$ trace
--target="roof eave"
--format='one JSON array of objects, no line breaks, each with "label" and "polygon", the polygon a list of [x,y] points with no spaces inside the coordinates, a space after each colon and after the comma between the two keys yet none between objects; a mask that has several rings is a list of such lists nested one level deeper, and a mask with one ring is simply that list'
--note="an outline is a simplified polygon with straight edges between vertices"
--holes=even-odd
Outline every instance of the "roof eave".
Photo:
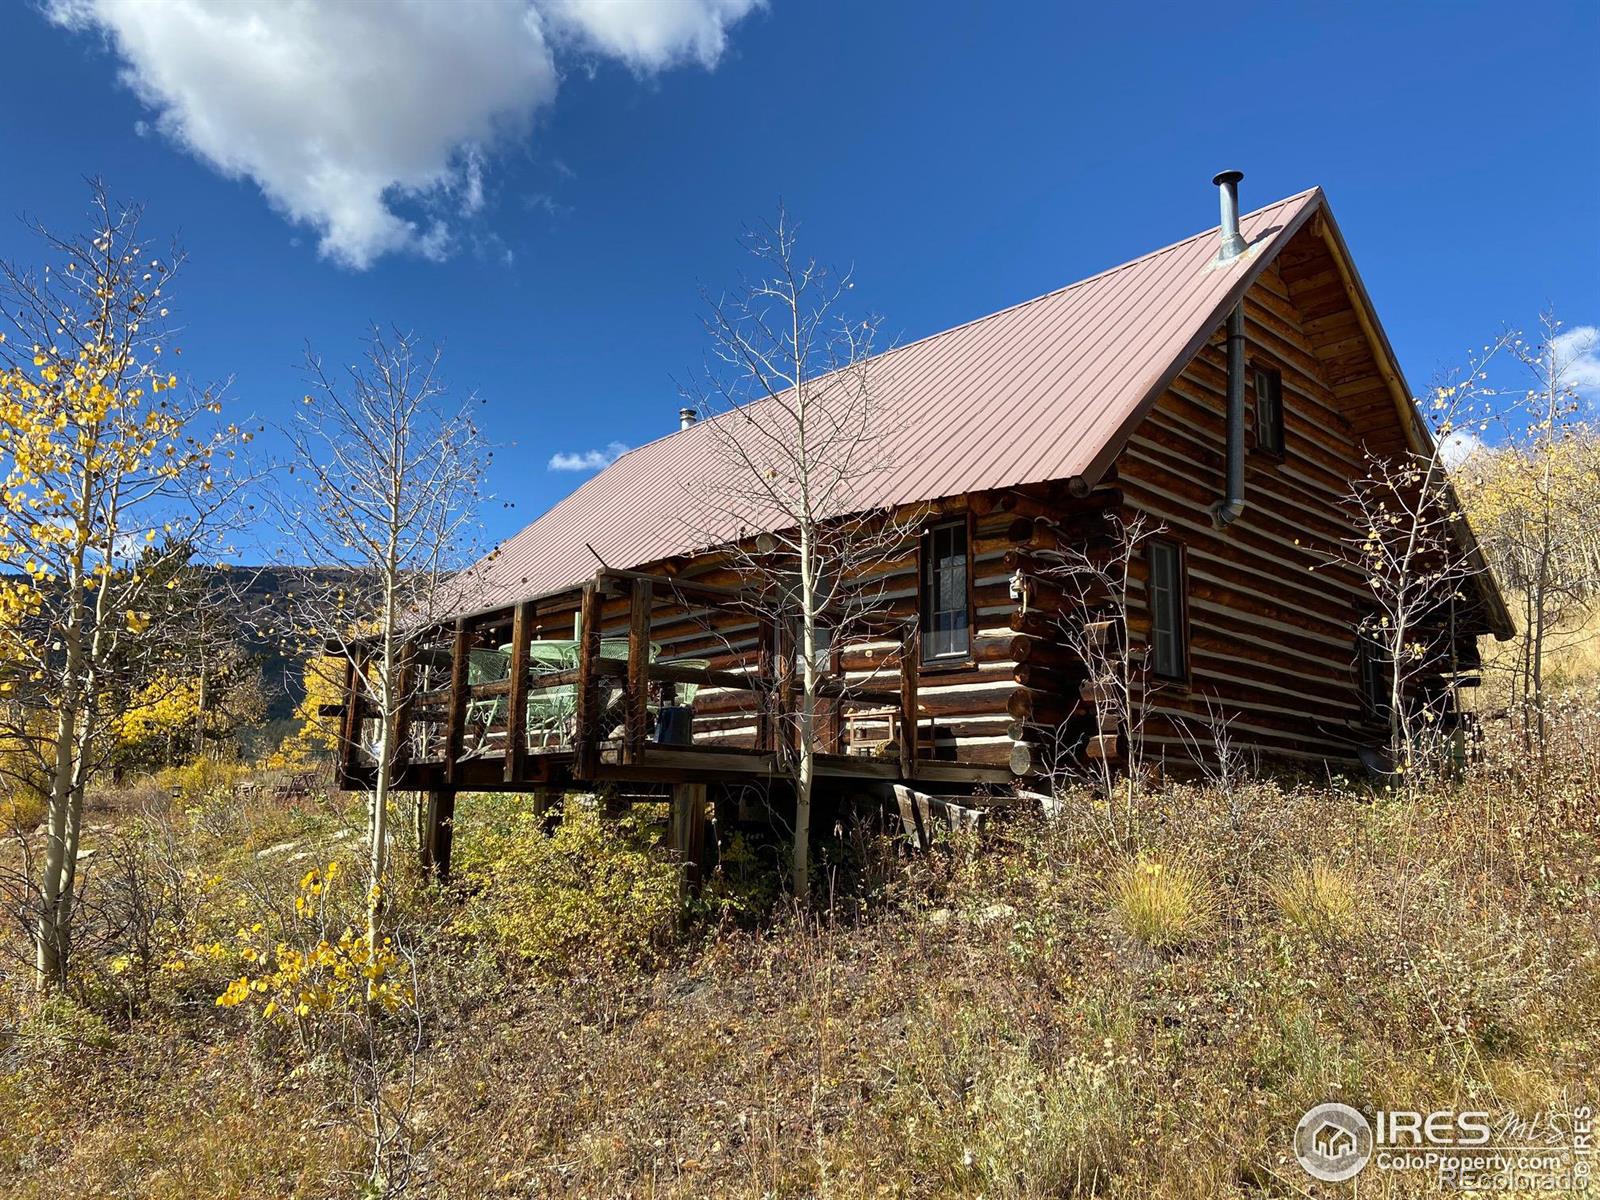
[{"label": "roof eave", "polygon": [[[1419,411],[1395,353],[1333,215],[1323,201],[1318,229],[1339,269],[1383,375],[1390,388],[1409,446],[1419,455],[1431,458],[1438,451],[1434,439]],[[1470,561],[1485,610],[1489,631],[1501,642],[1515,637],[1516,626],[1497,579],[1491,570],[1452,485],[1448,485],[1455,514],[1451,524]]]}]

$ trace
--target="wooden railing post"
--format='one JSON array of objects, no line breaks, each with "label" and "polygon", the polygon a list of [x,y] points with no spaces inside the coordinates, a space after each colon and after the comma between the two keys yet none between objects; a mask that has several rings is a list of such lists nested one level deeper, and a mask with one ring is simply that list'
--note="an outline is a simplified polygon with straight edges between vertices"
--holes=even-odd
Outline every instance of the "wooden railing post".
[{"label": "wooden railing post", "polygon": [[360,715],[364,702],[361,686],[361,674],[358,667],[361,651],[352,649],[347,651],[344,667],[344,708],[341,715],[338,750],[341,787],[347,789],[353,781],[360,725]]},{"label": "wooden railing post", "polygon": [[757,692],[756,735],[756,750],[773,754],[778,748],[776,710],[777,697],[776,684],[776,647],[777,633],[775,620],[759,618],[757,629],[757,650],[756,677],[761,686]]},{"label": "wooden railing post", "polygon": [[648,735],[648,695],[650,672],[650,633],[654,591],[650,580],[640,578],[633,580],[631,590],[626,693],[625,742],[625,761],[636,762],[642,758]]},{"label": "wooden railing post", "polygon": [[901,777],[908,781],[914,778],[919,735],[917,647],[913,624],[907,623],[902,636],[900,655],[900,724],[899,753]]},{"label": "wooden railing post", "polygon": [[408,639],[401,645],[397,678],[398,701],[396,708],[393,743],[393,763],[397,771],[404,768],[411,760],[411,738],[412,704],[416,681],[416,645],[414,640]]},{"label": "wooden railing post", "polygon": [[839,692],[819,699],[816,725],[818,741],[823,752],[834,754],[840,753],[842,748],[844,697],[848,690],[846,677],[842,670],[840,647],[836,638],[828,649],[828,669],[823,678],[838,680]]},{"label": "wooden railing post", "polygon": [[794,693],[796,680],[794,657],[794,641],[780,620],[776,625],[774,636],[773,696],[774,732],[773,750],[780,754],[795,750],[798,744],[796,724],[788,719],[797,709]]},{"label": "wooden railing post", "polygon": [[598,686],[600,677],[597,666],[600,648],[601,598],[598,584],[592,580],[583,587],[580,609],[579,657],[575,723],[575,776],[580,779],[592,779],[599,763],[599,701]]},{"label": "wooden railing post", "polygon": [[463,618],[458,618],[455,623],[452,653],[448,705],[444,773],[446,781],[454,783],[458,772],[458,761],[462,754],[468,695],[468,673],[471,645],[471,635]]},{"label": "wooden railing post", "polygon": [[509,690],[507,704],[507,724],[504,779],[507,783],[517,782],[523,773],[527,749],[527,710],[529,695],[529,647],[532,635],[533,601],[523,600],[514,609],[512,632],[512,646],[509,668]]}]

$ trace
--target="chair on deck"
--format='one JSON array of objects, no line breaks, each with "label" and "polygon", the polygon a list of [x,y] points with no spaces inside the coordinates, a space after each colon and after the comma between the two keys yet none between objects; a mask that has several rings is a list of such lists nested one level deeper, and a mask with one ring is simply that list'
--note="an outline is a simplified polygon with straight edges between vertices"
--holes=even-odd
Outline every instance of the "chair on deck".
[{"label": "chair on deck", "polygon": [[[627,638],[611,638],[600,641],[600,658],[605,659],[627,661],[629,654],[629,643]],[[650,661],[655,662],[658,658],[662,648],[659,643],[651,642],[649,646]]]},{"label": "chair on deck", "polygon": [[[463,750],[469,755],[480,753],[488,746],[493,728],[504,723],[506,702],[503,696],[468,701],[464,724],[467,731],[475,731],[475,740]],[[467,679],[469,687],[503,681],[509,676],[509,656],[500,650],[481,648],[469,652]]]},{"label": "chair on deck", "polygon": [[[534,687],[529,690],[526,717],[526,732],[529,746],[549,747],[552,743],[558,746],[571,740],[571,728],[576,712],[577,687],[571,683],[552,687]],[[569,641],[535,641],[530,643],[528,657],[530,674],[536,679],[539,674],[551,674],[574,669],[577,665],[577,644]]]},{"label": "chair on deck", "polygon": [[[602,737],[608,737],[624,722],[626,687],[621,677],[602,677],[599,711],[602,715],[599,725]],[[610,638],[600,640],[599,659],[626,662],[629,657],[629,641],[625,638]],[[657,660],[662,648],[659,643],[651,642],[649,646],[649,659],[653,663]]]}]

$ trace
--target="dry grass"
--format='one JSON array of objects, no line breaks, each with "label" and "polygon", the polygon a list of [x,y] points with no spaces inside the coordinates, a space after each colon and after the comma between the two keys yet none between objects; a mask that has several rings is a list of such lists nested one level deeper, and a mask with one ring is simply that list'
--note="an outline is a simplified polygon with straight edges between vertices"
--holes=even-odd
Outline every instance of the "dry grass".
[{"label": "dry grass", "polygon": [[1305,863],[1294,864],[1269,883],[1268,891],[1284,921],[1319,941],[1334,942],[1345,940],[1355,933],[1360,923],[1359,905],[1354,885],[1344,872],[1321,858]]},{"label": "dry grass", "polygon": [[[1348,1194],[1313,1185],[1288,1155],[1287,1136],[1309,1104],[1334,1097],[1366,1106],[1567,1109],[1591,1092],[1600,1060],[1600,779],[1593,707],[1563,710],[1560,738],[1536,776],[1523,758],[1499,757],[1467,782],[1406,804],[1352,787],[1255,786],[1234,795],[1183,789],[1143,796],[1113,814],[1091,796],[1074,796],[1059,821],[1010,823],[981,848],[958,846],[916,856],[870,841],[836,882],[833,913],[776,915],[756,930],[697,931],[639,971],[592,956],[555,978],[496,941],[493,922],[460,932],[461,900],[411,889],[397,893],[410,941],[422,949],[425,1030],[412,1123],[413,1194],[433,1196],[892,1196],[1210,1198]],[[337,1063],[304,1061],[247,1019],[218,1013],[203,988],[171,991],[136,1013],[87,1005],[26,1014],[26,993],[12,983],[0,1002],[0,1193],[9,1196],[321,1196],[355,1194],[364,1162],[362,1129]],[[291,819],[265,809],[211,815],[188,831],[203,867],[267,894],[295,874],[294,850],[263,858],[237,847],[331,837],[339,816]],[[1362,1197],[1417,1196],[1416,1177],[1369,1175]],[[477,909],[496,904],[493,871],[477,876]],[[470,862],[475,831],[468,811],[457,833]]]},{"label": "dry grass", "polygon": [[[1587,612],[1580,612],[1548,633],[1544,648],[1543,663],[1546,686],[1553,693],[1587,692],[1592,698],[1600,687],[1600,602]],[[1503,705],[1518,667],[1520,643],[1515,639],[1503,643],[1484,639],[1484,663],[1487,688],[1482,699],[1489,708]],[[1514,617],[1520,619],[1524,610],[1520,594],[1512,593],[1506,597]]]},{"label": "dry grass", "polygon": [[1213,913],[1209,890],[1200,871],[1183,857],[1166,861],[1143,857],[1127,862],[1115,872],[1108,889],[1112,913],[1125,932],[1139,942],[1155,950],[1171,950],[1191,942],[1211,926]]}]

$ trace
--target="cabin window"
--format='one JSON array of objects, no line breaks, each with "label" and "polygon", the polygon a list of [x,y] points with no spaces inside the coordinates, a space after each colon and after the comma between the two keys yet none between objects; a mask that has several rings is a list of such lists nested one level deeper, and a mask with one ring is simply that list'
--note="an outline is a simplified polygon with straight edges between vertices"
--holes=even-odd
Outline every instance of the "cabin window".
[{"label": "cabin window", "polygon": [[1281,372],[1272,369],[1258,368],[1254,371],[1254,380],[1257,444],[1258,449],[1271,454],[1282,454],[1284,447],[1284,439]]},{"label": "cabin window", "polygon": [[[833,642],[834,636],[832,628],[819,623],[815,629],[815,651],[814,664],[817,674],[827,674],[833,670]],[[803,671],[804,664],[803,626],[797,622],[793,636],[795,649],[794,660],[794,669],[798,673]]]},{"label": "cabin window", "polygon": [[921,623],[921,658],[925,662],[964,658],[970,650],[969,549],[967,522],[963,520],[933,527],[928,532],[923,558],[923,579]]},{"label": "cabin window", "polygon": [[1377,640],[1366,634],[1361,634],[1358,643],[1358,657],[1362,698],[1367,712],[1375,718],[1388,719],[1391,707],[1391,669],[1387,652]]},{"label": "cabin window", "polygon": [[1167,679],[1184,679],[1187,674],[1187,633],[1185,621],[1185,585],[1182,546],[1172,541],[1152,540],[1147,547],[1148,577],[1148,604],[1151,623],[1151,668],[1156,676]]}]

